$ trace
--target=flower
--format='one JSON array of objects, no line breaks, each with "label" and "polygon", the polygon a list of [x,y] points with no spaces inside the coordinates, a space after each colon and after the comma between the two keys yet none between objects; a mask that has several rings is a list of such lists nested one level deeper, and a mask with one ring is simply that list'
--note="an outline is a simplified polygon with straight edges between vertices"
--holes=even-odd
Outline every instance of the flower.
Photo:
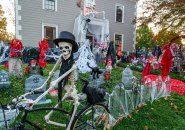
[{"label": "flower", "polygon": [[21,57],[22,57],[22,46],[23,48],[22,42],[18,39],[13,39],[10,44],[10,54],[9,52],[10,58],[14,57],[18,57],[16,58]]}]

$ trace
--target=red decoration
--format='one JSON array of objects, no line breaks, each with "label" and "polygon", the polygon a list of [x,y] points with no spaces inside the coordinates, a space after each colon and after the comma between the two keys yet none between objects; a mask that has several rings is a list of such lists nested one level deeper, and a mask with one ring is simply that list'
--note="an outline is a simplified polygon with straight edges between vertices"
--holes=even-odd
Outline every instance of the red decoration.
[{"label": "red decoration", "polygon": [[148,57],[147,62],[143,70],[142,75],[144,77],[150,74],[151,70],[151,66],[152,60],[153,59],[149,58]]},{"label": "red decoration", "polygon": [[[171,83],[171,92],[175,92],[179,94],[184,95],[185,93],[185,83],[182,81],[175,79],[170,79]],[[153,81],[156,81],[156,75],[148,75],[147,77],[146,75],[144,79],[143,77],[143,82],[148,78],[149,78]],[[162,82],[164,82],[166,78],[167,77],[163,77],[162,80]],[[168,91],[167,89],[166,91]]]},{"label": "red decoration", "polygon": [[25,70],[25,74],[28,74],[29,72],[30,66],[27,66]]},{"label": "red decoration", "polygon": [[105,71],[104,74],[104,80],[109,80],[111,77],[110,72]]},{"label": "red decoration", "polygon": [[47,67],[46,66],[46,61],[44,60],[46,55],[46,51],[49,47],[48,46],[48,41],[47,43],[46,39],[44,39],[40,41],[39,44],[39,49],[40,55],[39,56],[38,65],[42,67],[43,68]]},{"label": "red decoration", "polygon": [[4,68],[8,69],[9,67],[9,63],[7,61],[4,66]]},{"label": "red decoration", "polygon": [[39,43],[39,51],[42,52],[40,51],[44,51],[48,50],[49,46],[48,45],[48,41],[47,43],[46,39],[42,39]]},{"label": "red decoration", "polygon": [[22,46],[23,48],[22,42],[18,39],[13,39],[11,43],[10,44],[10,58],[14,57],[18,57],[16,58],[21,57],[22,57]]},{"label": "red decoration", "polygon": [[161,63],[160,63],[162,67],[161,76],[166,76],[170,74],[170,69],[172,66],[172,60],[173,56],[169,46],[168,45],[162,57]]}]

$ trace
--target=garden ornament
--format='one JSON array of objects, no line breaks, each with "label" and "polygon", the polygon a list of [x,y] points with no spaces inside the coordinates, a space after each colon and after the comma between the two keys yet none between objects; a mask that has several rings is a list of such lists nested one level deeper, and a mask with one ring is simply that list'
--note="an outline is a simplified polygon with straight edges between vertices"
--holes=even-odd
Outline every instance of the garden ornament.
[{"label": "garden ornament", "polygon": [[90,62],[87,62],[87,66],[92,69],[91,74],[93,77],[93,79],[98,79],[100,74],[104,73],[97,67],[91,67],[89,63]]},{"label": "garden ornament", "polygon": [[133,72],[132,71],[128,65],[127,66],[123,72],[122,75],[122,81],[125,87],[125,89],[129,89],[128,90],[133,89],[131,88],[132,86]]},{"label": "garden ornament", "polygon": [[172,66],[172,60],[175,54],[174,55],[174,51],[178,48],[177,47],[173,42],[172,44],[168,44],[163,47],[164,54],[163,52],[162,58],[160,63],[162,67],[161,75],[162,77],[167,76],[170,74],[170,70]]},{"label": "garden ornament", "polygon": [[30,58],[29,64],[26,68],[25,70],[25,74],[28,74],[29,76],[38,74],[43,76],[43,68],[45,68],[47,64],[46,63],[45,59],[46,53],[46,49],[47,51],[49,47],[48,46],[48,41],[47,43],[46,39],[42,39],[38,44],[39,45],[39,49],[38,52],[35,48],[31,48],[29,51],[28,56],[29,54],[29,60]]},{"label": "garden ornament", "polygon": [[[71,118],[72,120],[70,121],[68,126],[71,126],[72,121],[75,115],[77,108],[79,104],[79,96],[77,93],[76,87],[74,83],[77,79],[77,68],[75,63],[73,59],[73,53],[78,51],[78,46],[76,42],[75,43],[75,38],[72,33],[65,31],[64,31],[60,33],[59,38],[55,39],[54,42],[60,49],[61,51],[61,57],[59,58],[60,60],[55,65],[53,69],[53,70],[61,63],[59,78],[51,82],[51,88],[55,87],[58,83],[58,103],[55,107],[55,108],[59,107],[63,100],[64,101],[66,99],[72,99],[74,102],[74,110]],[[53,112],[54,111],[50,111],[45,117],[45,119],[47,123],[56,125],[60,126],[63,125],[56,122],[50,121],[50,117]],[[66,91],[66,92],[62,99],[62,97],[61,92],[62,94],[62,89],[63,87]],[[71,128],[67,128],[67,130],[68,130]],[[52,73],[49,74],[52,75]],[[69,83],[68,84],[68,85],[65,84]]]},{"label": "garden ornament", "polygon": [[43,76],[43,69],[37,64],[37,60],[31,60],[29,64],[26,68],[25,70],[25,74],[28,74],[28,76],[35,75],[37,75],[38,74]]},{"label": "garden ornament", "polygon": [[112,69],[112,61],[109,57],[108,62],[108,63],[106,67],[106,71],[110,73],[111,73]]},{"label": "garden ornament", "polygon": [[18,39],[13,39],[10,44],[10,52],[9,54],[10,58],[8,64],[9,62],[9,72],[16,76],[20,78],[21,76],[22,78],[22,62],[20,58],[22,57],[22,49],[23,45],[21,41]]}]

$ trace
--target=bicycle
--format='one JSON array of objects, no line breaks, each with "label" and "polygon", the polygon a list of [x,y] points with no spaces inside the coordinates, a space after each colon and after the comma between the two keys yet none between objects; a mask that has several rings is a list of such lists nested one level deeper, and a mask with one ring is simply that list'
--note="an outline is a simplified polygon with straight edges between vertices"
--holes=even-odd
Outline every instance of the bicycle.
[{"label": "bicycle", "polygon": [[[21,122],[13,128],[7,130],[32,130],[30,129],[25,127],[26,123],[32,126],[36,129],[39,130],[43,130],[41,127],[27,119],[28,115],[34,112],[46,111],[47,110],[52,110],[49,114],[45,116],[45,119],[47,123],[59,126],[64,127],[67,129],[74,130],[100,130],[104,130],[108,128],[109,115],[109,111],[107,106],[103,103],[102,102],[93,104],[87,103],[82,102],[86,100],[87,99],[82,99],[82,101],[80,101],[79,108],[81,105],[81,109],[78,112],[73,109],[75,109],[74,105],[71,111],[67,111],[61,108],[57,108],[63,103],[61,102],[54,107],[47,107],[37,108],[33,109],[33,107],[41,98],[44,95],[50,90],[50,88],[42,94],[34,101],[25,97],[28,95],[43,93],[36,89],[31,91],[17,98],[12,100],[12,103],[7,107],[10,109],[15,109],[13,108],[19,109],[19,110],[24,112],[24,113],[21,119]],[[57,111],[63,113],[68,116],[69,116],[68,120],[66,124],[63,124],[52,121],[50,121],[48,117],[54,111]],[[79,97],[85,97],[85,94],[78,94]],[[81,79],[87,86],[88,81]],[[73,114],[74,110],[76,112],[74,118],[71,118]],[[84,85],[83,89],[86,86]]]}]

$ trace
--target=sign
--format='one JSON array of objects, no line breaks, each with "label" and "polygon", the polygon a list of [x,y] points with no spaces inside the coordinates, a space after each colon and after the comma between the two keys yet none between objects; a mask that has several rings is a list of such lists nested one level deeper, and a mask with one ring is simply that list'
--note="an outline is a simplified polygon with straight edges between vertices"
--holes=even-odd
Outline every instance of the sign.
[{"label": "sign", "polygon": [[[43,85],[43,84],[46,80],[45,78],[40,75],[32,75],[32,76],[26,79],[25,84],[25,91],[26,93],[31,91],[37,88],[38,88]],[[27,96],[26,98],[28,98],[34,100],[42,94],[41,92],[40,94],[36,94]],[[50,102],[52,101],[47,100],[47,102],[44,96],[43,99],[42,98],[39,102],[39,104],[45,104]],[[43,92],[46,90],[46,85],[43,87],[44,88],[38,91]]]},{"label": "sign", "polygon": [[0,71],[0,90],[1,88],[10,87],[11,82],[10,79],[10,78],[7,72],[5,71]]}]

